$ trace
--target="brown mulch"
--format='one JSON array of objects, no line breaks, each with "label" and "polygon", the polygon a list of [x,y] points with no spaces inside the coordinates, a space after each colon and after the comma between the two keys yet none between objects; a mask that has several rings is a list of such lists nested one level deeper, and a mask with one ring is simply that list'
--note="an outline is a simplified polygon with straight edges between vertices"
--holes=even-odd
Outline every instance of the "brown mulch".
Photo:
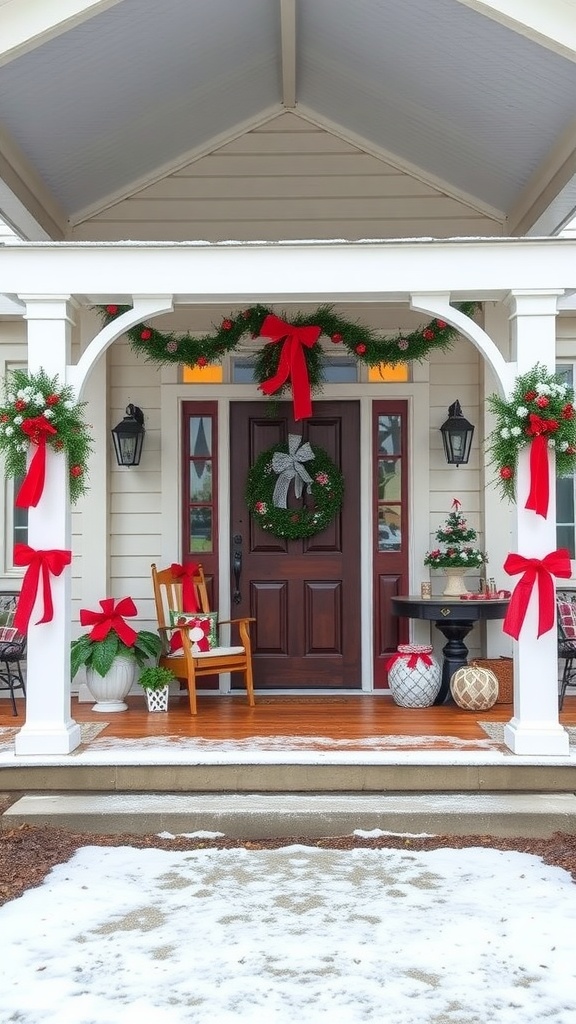
[{"label": "brown mulch", "polygon": [[[400,835],[375,838],[363,838],[355,835],[329,836],[314,840],[297,836],[258,841],[227,838],[193,839],[181,837],[163,839],[156,835],[74,833],[60,828],[23,825],[0,833],[0,905],[17,898],[28,889],[40,885],[51,868],[68,860],[79,847],[94,846],[149,848],[186,851],[209,848],[226,849],[242,847],[248,849],[274,849],[295,844],[344,850],[359,849],[409,849],[415,851],[431,850],[446,847],[454,848],[483,847],[501,850],[511,850],[539,856],[545,863],[563,868],[576,880],[576,835],[558,832],[547,838],[502,838],[489,835],[457,836],[449,835],[424,838],[413,838]],[[0,816],[21,794],[0,794]]]}]

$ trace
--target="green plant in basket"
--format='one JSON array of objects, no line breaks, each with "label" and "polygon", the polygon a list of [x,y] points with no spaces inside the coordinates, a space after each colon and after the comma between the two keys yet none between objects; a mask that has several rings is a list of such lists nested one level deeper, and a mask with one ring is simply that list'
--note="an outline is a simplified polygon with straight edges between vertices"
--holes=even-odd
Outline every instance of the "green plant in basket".
[{"label": "green plant in basket", "polygon": [[141,674],[137,681],[140,686],[147,690],[157,691],[169,685],[177,678],[169,668],[158,666],[148,666]]}]

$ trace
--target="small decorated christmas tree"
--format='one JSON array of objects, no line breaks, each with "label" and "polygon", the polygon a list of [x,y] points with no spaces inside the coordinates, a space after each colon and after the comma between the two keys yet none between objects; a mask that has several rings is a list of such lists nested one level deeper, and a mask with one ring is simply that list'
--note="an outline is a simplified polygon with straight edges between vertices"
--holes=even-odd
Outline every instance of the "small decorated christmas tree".
[{"label": "small decorated christmas tree", "polygon": [[487,562],[487,557],[485,553],[471,543],[477,539],[477,532],[469,525],[460,511],[461,503],[456,497],[453,502],[452,509],[444,525],[436,531],[435,537],[441,546],[427,552],[423,563],[434,568],[453,568],[471,569],[478,568]]}]

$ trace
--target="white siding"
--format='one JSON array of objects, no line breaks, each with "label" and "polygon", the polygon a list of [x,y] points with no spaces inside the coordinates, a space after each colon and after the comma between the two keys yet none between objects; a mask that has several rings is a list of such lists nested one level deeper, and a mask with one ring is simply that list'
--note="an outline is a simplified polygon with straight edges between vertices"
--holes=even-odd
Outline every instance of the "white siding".
[{"label": "white siding", "polygon": [[248,133],[74,226],[69,238],[87,240],[145,239],[150,240],[249,240],[416,237],[490,236],[502,234],[502,225],[460,201],[326,131],[320,129],[292,113],[287,113]]}]

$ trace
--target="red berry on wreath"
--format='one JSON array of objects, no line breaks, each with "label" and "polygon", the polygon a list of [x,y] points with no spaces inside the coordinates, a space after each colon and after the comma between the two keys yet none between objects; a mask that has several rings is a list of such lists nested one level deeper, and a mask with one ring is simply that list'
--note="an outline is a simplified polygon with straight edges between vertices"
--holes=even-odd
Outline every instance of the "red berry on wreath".
[{"label": "red berry on wreath", "polygon": [[331,336],[331,341],[335,344],[341,343],[343,339],[341,334],[340,333],[336,333]]},{"label": "red berry on wreath", "polygon": [[231,329],[233,325],[232,321],[229,319],[224,319],[221,326],[222,330],[226,330],[227,331]]},{"label": "red berry on wreath", "polygon": [[25,400],[19,399],[14,403],[14,407],[16,411],[22,411],[26,408],[27,404]]},{"label": "red berry on wreath", "polygon": [[140,338],[145,341],[149,340],[152,336],[152,330],[148,328],[144,328],[140,333]]},{"label": "red berry on wreath", "polygon": [[549,404],[549,400],[546,396],[540,395],[536,400],[536,405],[540,408],[546,408]]},{"label": "red berry on wreath", "polygon": [[500,470],[500,475],[502,479],[507,480],[511,479],[513,476],[513,469],[508,466],[503,466]]},{"label": "red berry on wreath", "polygon": [[362,343],[359,343],[355,348],[355,350],[358,355],[362,355],[365,354],[366,350],[366,345]]},{"label": "red berry on wreath", "polygon": [[434,332],[431,328],[427,328],[422,332],[424,340],[430,341],[434,339]]},{"label": "red berry on wreath", "polygon": [[113,304],[106,306],[106,312],[110,315],[115,315],[118,311],[118,306]]},{"label": "red berry on wreath", "polygon": [[49,406],[57,405],[60,399],[58,395],[56,394],[50,394],[52,395],[48,395],[46,399],[46,404]]}]

